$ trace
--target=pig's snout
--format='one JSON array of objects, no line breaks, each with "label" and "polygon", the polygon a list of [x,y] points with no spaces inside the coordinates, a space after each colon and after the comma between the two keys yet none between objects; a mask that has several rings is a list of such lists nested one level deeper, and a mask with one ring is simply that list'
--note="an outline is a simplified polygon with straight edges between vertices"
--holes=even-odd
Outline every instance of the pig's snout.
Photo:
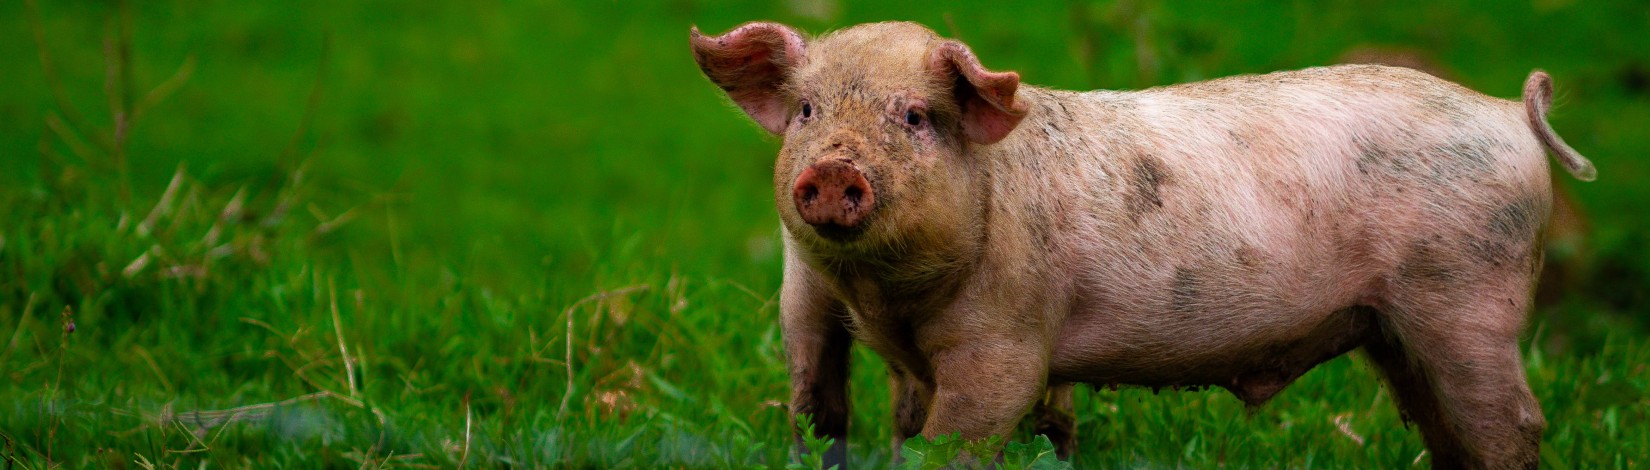
[{"label": "pig's snout", "polygon": [[820,234],[828,236],[845,235],[845,231],[858,228],[872,209],[874,201],[873,191],[863,172],[854,167],[849,161],[833,159],[817,163],[804,170],[796,180],[793,189],[793,198],[796,208],[803,220],[814,227]]}]

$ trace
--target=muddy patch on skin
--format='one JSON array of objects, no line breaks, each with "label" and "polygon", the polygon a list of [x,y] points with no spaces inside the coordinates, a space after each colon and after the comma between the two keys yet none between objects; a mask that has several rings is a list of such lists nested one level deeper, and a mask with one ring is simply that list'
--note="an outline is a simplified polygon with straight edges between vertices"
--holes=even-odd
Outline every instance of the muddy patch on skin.
[{"label": "muddy patch on skin", "polygon": [[1200,278],[1200,272],[1194,268],[1182,266],[1177,267],[1170,287],[1171,299],[1171,309],[1176,312],[1184,313],[1195,312],[1201,301],[1200,297],[1203,295],[1204,283]]},{"label": "muddy patch on skin", "polygon": [[1467,248],[1481,260],[1494,266],[1499,267],[1507,263],[1527,263],[1532,255],[1526,248],[1527,244],[1539,247],[1539,243],[1528,243],[1534,239],[1541,223],[1538,203],[1534,196],[1524,195],[1492,212],[1483,229],[1481,236],[1470,237],[1467,241]]},{"label": "muddy patch on skin", "polygon": [[1452,179],[1460,177],[1475,178],[1493,169],[1493,161],[1490,144],[1482,139],[1473,139],[1453,142],[1430,149],[1433,158],[1433,175],[1439,179]]},{"label": "muddy patch on skin", "polygon": [[1244,134],[1240,134],[1237,130],[1228,130],[1228,137],[1239,149],[1248,150],[1252,147],[1249,142],[1249,138]]},{"label": "muddy patch on skin", "polygon": [[1263,272],[1266,261],[1266,254],[1250,245],[1240,242],[1211,243],[1200,251],[1212,254],[1189,264],[1177,266],[1168,286],[1169,296],[1169,309],[1175,312],[1190,313],[1242,303],[1257,296],[1267,296],[1265,289],[1242,284],[1240,280],[1251,279],[1256,274]]},{"label": "muddy patch on skin", "polygon": [[1481,261],[1497,268],[1514,259],[1517,254],[1513,252],[1509,243],[1502,239],[1498,239],[1478,237],[1469,237],[1467,241],[1467,248]]},{"label": "muddy patch on skin", "polygon": [[1041,198],[1034,197],[1027,207],[1027,226],[1033,238],[1043,247],[1052,247],[1054,235],[1052,231],[1056,222],[1053,218],[1050,210]]},{"label": "muddy patch on skin", "polygon": [[1538,205],[1535,196],[1523,195],[1516,200],[1496,210],[1491,216],[1487,227],[1489,232],[1504,238],[1521,240],[1529,238],[1538,228]]},{"label": "muddy patch on skin", "polygon": [[1405,280],[1433,283],[1444,283],[1456,279],[1459,275],[1458,269],[1447,262],[1444,251],[1436,245],[1442,241],[1442,237],[1435,236],[1430,239],[1419,240],[1411,244],[1409,252],[1403,259],[1398,267],[1398,275]]},{"label": "muddy patch on skin", "polygon": [[1252,270],[1260,267],[1263,260],[1263,253],[1256,249],[1247,245],[1238,247],[1234,252],[1237,266],[1239,269]]},{"label": "muddy patch on skin", "polygon": [[1407,142],[1400,140],[1390,144],[1379,143],[1366,139],[1354,140],[1359,156],[1355,163],[1360,174],[1366,176],[1410,180],[1428,180],[1440,183],[1464,180],[1479,181],[1494,170],[1495,162],[1492,151],[1499,147],[1493,142],[1479,138],[1453,140],[1447,143],[1415,147],[1405,146]]},{"label": "muddy patch on skin", "polygon": [[1131,220],[1137,221],[1145,215],[1162,207],[1161,186],[1170,180],[1170,175],[1167,168],[1157,157],[1149,155],[1140,155],[1134,160],[1129,172],[1129,193],[1124,197]]},{"label": "muddy patch on skin", "polygon": [[1468,104],[1455,95],[1446,93],[1434,93],[1421,98],[1419,105],[1424,109],[1447,120],[1452,124],[1458,125],[1471,118],[1473,113],[1467,108]]},{"label": "muddy patch on skin", "polygon": [[1401,177],[1413,172],[1419,165],[1416,155],[1412,152],[1389,148],[1370,140],[1358,138],[1355,142],[1358,150],[1359,157],[1355,162],[1360,174],[1367,176],[1396,176]]}]

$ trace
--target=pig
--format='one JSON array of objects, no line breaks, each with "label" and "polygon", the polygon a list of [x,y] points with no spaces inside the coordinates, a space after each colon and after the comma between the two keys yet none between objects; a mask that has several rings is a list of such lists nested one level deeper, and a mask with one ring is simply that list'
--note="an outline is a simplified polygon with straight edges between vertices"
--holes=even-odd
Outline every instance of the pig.
[{"label": "pig", "polygon": [[792,390],[790,412],[811,415],[817,434],[835,439],[826,461],[845,462],[850,347],[856,340],[887,360],[896,448],[905,438],[959,433],[969,440],[1010,433],[1029,412],[1065,457],[1074,449],[1072,385],[1225,388],[1249,406],[1259,406],[1317,364],[1361,348],[1384,377],[1405,419],[1418,426],[1435,467],[1535,467],[1545,418],[1524,377],[1518,343],[1528,314],[1553,197],[1546,152],[1582,181],[1595,178],[1594,166],[1565,143],[1546,122],[1553,87],[1548,74],[1535,70],[1524,84],[1522,101],[1499,100],[1411,69],[1371,65],[1329,66],[1131,91],[1074,92],[1022,85],[1018,73],[986,69],[967,45],[904,21],[860,25],[811,38],[786,25],[753,21],[714,37],[690,30],[691,51],[703,74],[764,130],[783,138],[774,167],[774,201],[783,226],[784,265],[780,317]]}]

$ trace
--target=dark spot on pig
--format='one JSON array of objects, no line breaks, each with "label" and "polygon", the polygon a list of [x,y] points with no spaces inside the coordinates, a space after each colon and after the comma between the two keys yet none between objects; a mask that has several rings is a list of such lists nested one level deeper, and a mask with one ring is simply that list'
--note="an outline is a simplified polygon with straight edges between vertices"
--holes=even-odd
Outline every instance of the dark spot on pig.
[{"label": "dark spot on pig", "polygon": [[1071,113],[1062,100],[1058,99],[1053,99],[1051,100],[1058,109],[1056,113],[1055,108],[1045,106],[1044,108],[1051,116],[1050,121],[1059,121],[1071,119]]},{"label": "dark spot on pig", "polygon": [[1472,113],[1465,108],[1464,103],[1451,93],[1430,94],[1421,99],[1420,105],[1424,108],[1448,119],[1453,124],[1458,124],[1470,118]]},{"label": "dark spot on pig", "polygon": [[1507,241],[1499,239],[1494,240],[1480,237],[1468,237],[1466,243],[1469,250],[1482,261],[1494,267],[1500,267],[1514,258],[1516,254],[1512,252]]},{"label": "dark spot on pig", "polygon": [[1170,176],[1167,169],[1158,158],[1150,155],[1139,155],[1133,162],[1129,177],[1130,191],[1125,197],[1125,202],[1132,220],[1138,221],[1140,217],[1163,206],[1160,191],[1160,186],[1169,181]]},{"label": "dark spot on pig", "polygon": [[1051,216],[1051,212],[1045,204],[1042,198],[1032,197],[1030,202],[1027,206],[1027,219],[1024,225],[1031,231],[1030,235],[1043,246],[1050,246],[1053,237],[1052,230],[1055,223]]},{"label": "dark spot on pig", "polygon": [[1197,270],[1183,266],[1176,268],[1175,274],[1170,286],[1171,302],[1171,309],[1176,312],[1186,313],[1195,312],[1199,304],[1203,288],[1203,283]]},{"label": "dark spot on pig", "polygon": [[[1443,256],[1443,252],[1434,246],[1434,241],[1421,240],[1411,244],[1409,252],[1402,260],[1397,268],[1398,275],[1402,280],[1437,283],[1448,282],[1458,277],[1458,273]],[[1435,240],[1441,237],[1434,237]]]},{"label": "dark spot on pig", "polygon": [[865,80],[862,74],[855,73],[849,76],[846,81],[842,86],[842,88],[845,92],[854,96],[860,96],[864,95],[865,85]]},{"label": "dark spot on pig", "polygon": [[1359,157],[1356,161],[1356,165],[1360,173],[1367,176],[1379,171],[1386,159],[1385,151],[1366,142],[1359,142]]},{"label": "dark spot on pig", "polygon": [[1247,138],[1241,135],[1236,130],[1228,130],[1228,134],[1233,143],[1239,147],[1245,149],[1249,149],[1250,145]]},{"label": "dark spot on pig", "polygon": [[1470,237],[1467,241],[1467,246],[1479,259],[1498,267],[1506,263],[1515,263],[1531,261],[1525,257],[1533,257],[1529,250],[1521,249],[1539,228],[1538,203],[1534,196],[1525,195],[1499,208],[1491,213],[1483,231],[1484,236]]},{"label": "dark spot on pig", "polygon": [[1358,149],[1359,157],[1355,163],[1361,174],[1368,176],[1373,176],[1379,174],[1391,174],[1407,173],[1413,165],[1414,155],[1409,153],[1395,150],[1366,138],[1358,137],[1353,140]]},{"label": "dark spot on pig", "polygon": [[1414,141],[1413,137],[1398,139],[1388,144],[1379,144],[1367,139],[1360,138],[1353,140],[1359,151],[1359,157],[1355,163],[1361,174],[1368,176],[1425,176],[1437,182],[1465,179],[1478,181],[1481,175],[1488,173],[1495,167],[1491,151],[1495,144],[1483,139],[1472,139],[1416,148],[1401,147]]},{"label": "dark spot on pig", "polygon": [[1262,254],[1254,248],[1248,245],[1244,245],[1235,250],[1234,254],[1239,267],[1251,269],[1259,266],[1261,262],[1261,258]]},{"label": "dark spot on pig", "polygon": [[1536,231],[1538,223],[1537,209],[1538,205],[1534,196],[1524,195],[1513,202],[1505,205],[1498,209],[1491,215],[1488,226],[1490,232],[1506,239],[1515,240],[1527,239]]},{"label": "dark spot on pig", "polygon": [[1433,167],[1433,175],[1441,179],[1451,179],[1464,176],[1469,177],[1489,172],[1493,167],[1493,161],[1491,156],[1489,143],[1480,139],[1458,142],[1437,146],[1432,149]]}]

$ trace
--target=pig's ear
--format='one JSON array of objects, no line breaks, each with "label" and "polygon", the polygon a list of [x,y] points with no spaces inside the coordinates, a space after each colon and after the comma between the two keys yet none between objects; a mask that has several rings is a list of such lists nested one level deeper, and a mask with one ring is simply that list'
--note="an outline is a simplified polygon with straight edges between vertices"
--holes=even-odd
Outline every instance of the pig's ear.
[{"label": "pig's ear", "polygon": [[750,22],[719,36],[705,36],[695,26],[691,29],[690,40],[695,60],[705,75],[724,90],[730,98],[758,123],[773,134],[782,134],[786,127],[790,106],[783,89],[786,77],[805,60],[806,41],[798,32],[784,25],[764,22]]},{"label": "pig's ear", "polygon": [[995,72],[985,69],[967,46],[957,41],[948,40],[943,42],[930,54],[929,69],[943,80],[954,80],[954,93],[961,110],[961,124],[964,135],[972,142],[983,144],[995,143],[1006,137],[1018,124],[1027,112],[1027,105],[1016,100],[1016,92],[1019,85],[1019,75],[1014,72]]}]

